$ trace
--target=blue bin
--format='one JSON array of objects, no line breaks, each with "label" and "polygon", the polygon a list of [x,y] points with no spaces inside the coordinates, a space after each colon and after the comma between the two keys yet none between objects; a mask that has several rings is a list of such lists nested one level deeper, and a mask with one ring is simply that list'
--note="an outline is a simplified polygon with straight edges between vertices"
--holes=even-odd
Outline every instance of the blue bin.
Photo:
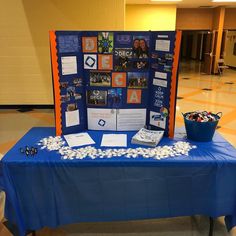
[{"label": "blue bin", "polygon": [[222,115],[222,113],[220,112],[216,114],[212,114],[216,119],[216,121],[203,122],[199,122],[186,119],[186,116],[193,112],[189,112],[184,114],[183,113],[185,125],[187,136],[187,138],[191,140],[203,142],[207,142],[211,141],[215,132],[218,122]]}]

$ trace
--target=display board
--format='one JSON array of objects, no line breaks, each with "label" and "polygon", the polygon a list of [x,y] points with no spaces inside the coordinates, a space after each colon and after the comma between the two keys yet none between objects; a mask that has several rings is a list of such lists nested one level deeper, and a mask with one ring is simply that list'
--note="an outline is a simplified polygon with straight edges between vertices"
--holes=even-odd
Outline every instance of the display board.
[{"label": "display board", "polygon": [[50,31],[51,60],[52,64],[55,108],[56,130],[56,135],[75,133],[86,129],[97,130],[115,130],[119,131],[138,130],[145,126],[150,129],[164,130],[166,136],[173,137],[174,131],[176,98],[177,90],[178,68],[181,35],[180,31],[93,31]]}]

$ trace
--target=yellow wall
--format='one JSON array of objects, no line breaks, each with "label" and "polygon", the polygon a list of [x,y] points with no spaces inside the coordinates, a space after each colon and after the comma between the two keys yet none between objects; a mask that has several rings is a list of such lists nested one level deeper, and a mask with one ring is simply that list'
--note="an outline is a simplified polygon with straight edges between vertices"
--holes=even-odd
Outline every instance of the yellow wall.
[{"label": "yellow wall", "polygon": [[225,64],[230,65],[228,66],[236,67],[236,55],[233,55],[234,44],[236,44],[236,31],[229,31],[227,35],[226,43],[225,56]]},{"label": "yellow wall", "polygon": [[225,10],[225,14],[224,29],[227,29],[236,30],[236,8],[226,8]]},{"label": "yellow wall", "polygon": [[126,30],[175,30],[176,18],[176,6],[174,5],[164,5],[166,6],[160,5],[126,5],[126,17],[125,26]]},{"label": "yellow wall", "polygon": [[213,10],[211,9],[204,9],[188,8],[185,8],[181,9],[177,9],[176,25],[176,29],[185,30],[210,30],[212,27],[212,20]]},{"label": "yellow wall", "polygon": [[[208,30],[215,29],[218,27],[217,14],[218,14],[216,9],[219,11],[219,8],[215,8],[211,9],[203,9],[191,8],[193,9],[185,8],[178,8],[177,10],[176,25],[176,29],[189,30]],[[236,28],[236,22],[235,18],[236,14],[236,8],[226,8],[225,10],[224,29],[230,29],[235,30]]]},{"label": "yellow wall", "polygon": [[0,105],[7,104],[53,104],[50,61],[49,44],[49,31],[54,29],[61,30],[124,30],[125,5],[124,0],[90,0],[89,2],[82,0],[66,0],[68,1],[59,0],[1,0],[0,17],[0,79],[1,83],[0,90]]},{"label": "yellow wall", "polygon": [[221,9],[223,8],[219,7],[217,7],[213,9],[213,20],[212,29],[214,30],[218,30],[220,23],[222,24],[221,20],[220,22],[221,16],[220,18],[221,14]]}]

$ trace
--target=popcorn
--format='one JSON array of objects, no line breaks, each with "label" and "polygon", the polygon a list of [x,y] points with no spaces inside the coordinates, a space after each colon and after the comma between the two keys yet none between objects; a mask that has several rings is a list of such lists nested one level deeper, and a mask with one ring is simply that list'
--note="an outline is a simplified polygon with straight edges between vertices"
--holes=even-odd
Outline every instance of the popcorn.
[{"label": "popcorn", "polygon": [[123,149],[125,148],[111,149],[96,149],[95,147],[89,146],[74,149],[68,146],[65,146],[65,141],[59,136],[54,137],[50,136],[39,141],[38,145],[42,146],[41,149],[45,149],[49,151],[58,151],[58,152],[63,160],[68,160],[89,158],[93,159],[100,158],[110,158],[114,157],[118,158],[120,157],[131,158],[135,158],[139,157],[148,158],[159,160],[172,157],[184,155],[188,156],[190,150],[198,147],[194,145],[190,145],[190,142],[179,141],[170,146],[166,145],[164,146],[160,146],[153,148],[140,148],[142,147]]},{"label": "popcorn", "polygon": [[48,138],[44,138],[39,141],[38,145],[39,145],[43,146],[40,148],[43,149],[48,148],[46,149],[50,151],[55,150],[60,150],[60,149],[65,143],[65,141],[59,136],[54,137],[50,136]]}]

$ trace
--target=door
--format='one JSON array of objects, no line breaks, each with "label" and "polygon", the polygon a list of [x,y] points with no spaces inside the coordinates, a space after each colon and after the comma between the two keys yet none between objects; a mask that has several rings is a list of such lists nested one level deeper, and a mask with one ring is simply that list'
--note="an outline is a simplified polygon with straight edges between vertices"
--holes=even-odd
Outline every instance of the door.
[{"label": "door", "polygon": [[187,60],[191,60],[192,56],[191,53],[192,55],[193,40],[193,35],[194,34],[191,33],[187,34],[187,47],[186,58]]},{"label": "door", "polygon": [[211,74],[213,66],[214,48],[215,45],[216,35],[217,32],[215,31],[208,31],[204,38],[205,39],[204,48],[204,61],[203,66],[201,71],[206,74]]}]

